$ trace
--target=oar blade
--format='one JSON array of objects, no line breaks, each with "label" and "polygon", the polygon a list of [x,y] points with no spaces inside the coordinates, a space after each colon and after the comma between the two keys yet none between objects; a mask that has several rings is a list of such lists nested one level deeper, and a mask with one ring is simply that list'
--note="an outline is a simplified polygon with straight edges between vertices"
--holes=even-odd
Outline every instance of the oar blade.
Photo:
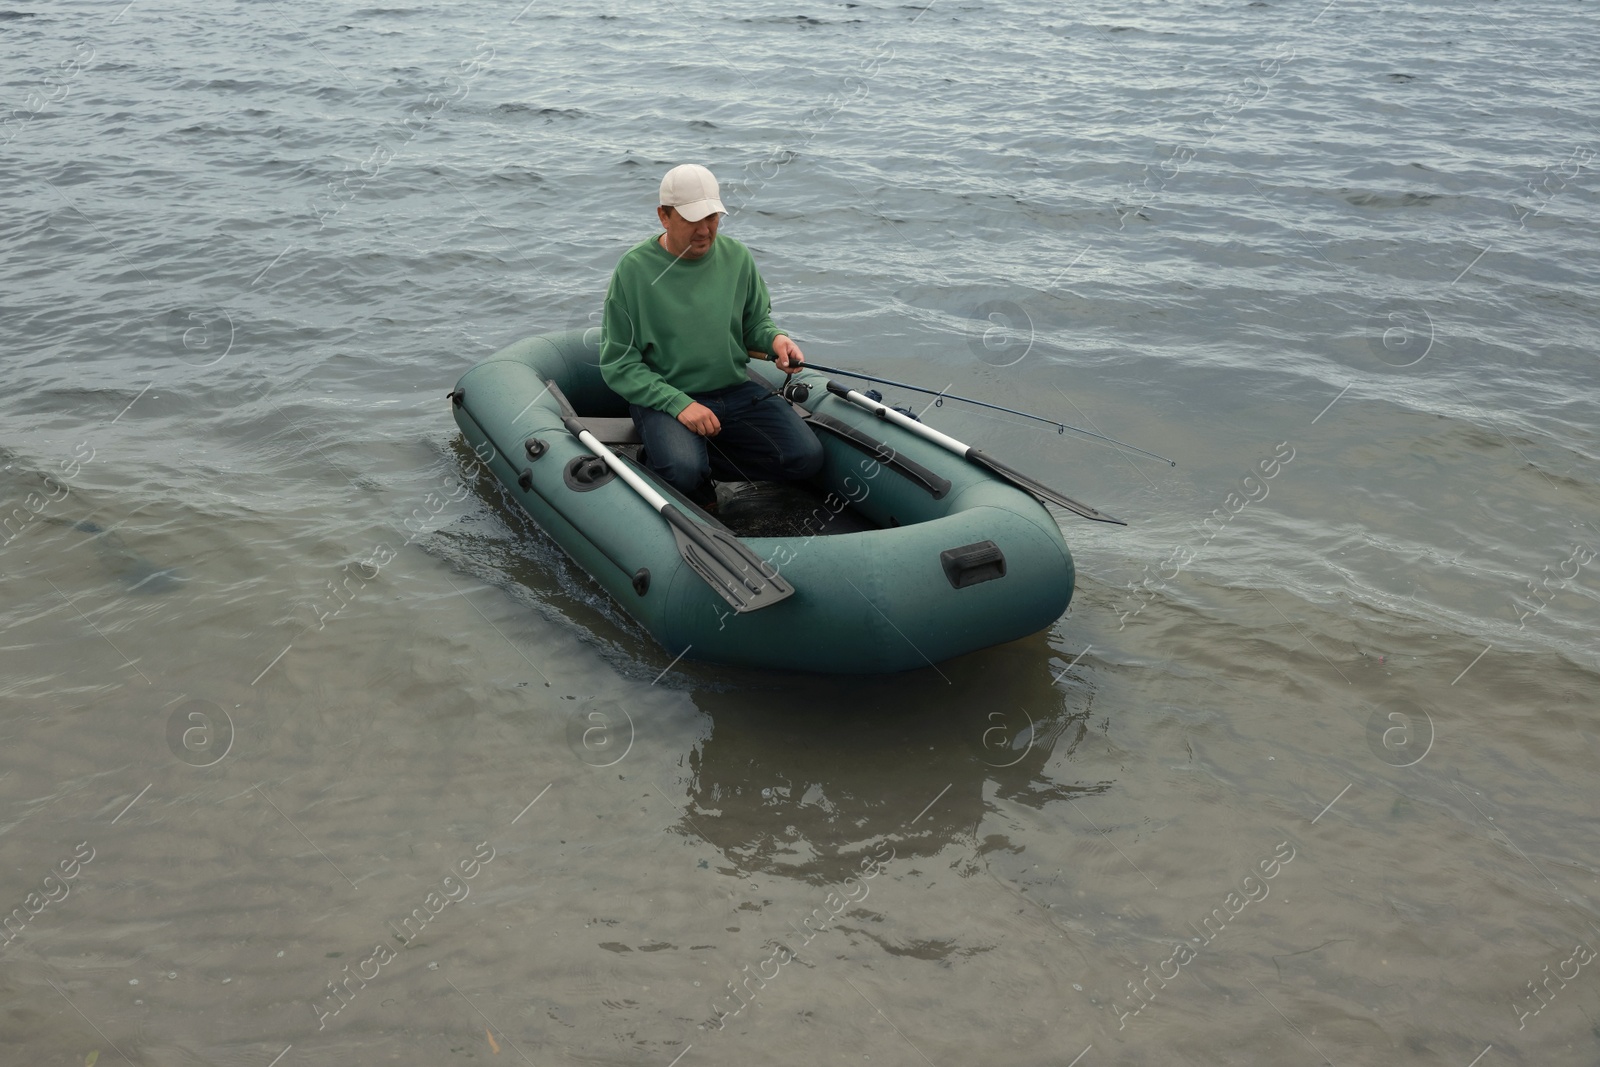
[{"label": "oar blade", "polygon": [[989,470],[1042,502],[1055,504],[1091,520],[1126,526],[1126,522],[1073,499],[1047,486],[976,449],[970,449],[965,456],[968,460]]},{"label": "oar blade", "polygon": [[773,567],[762,560],[743,543],[725,531],[696,523],[671,504],[661,512],[672,528],[681,557],[696,574],[739,614],[769,607],[793,595],[794,589]]}]

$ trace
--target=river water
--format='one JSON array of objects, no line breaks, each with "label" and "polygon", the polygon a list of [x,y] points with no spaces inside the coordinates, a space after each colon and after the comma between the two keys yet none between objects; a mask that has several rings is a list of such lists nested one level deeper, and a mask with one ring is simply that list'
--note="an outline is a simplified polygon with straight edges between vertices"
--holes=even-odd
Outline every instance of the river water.
[{"label": "river water", "polygon": [[[0,610],[0,1061],[23,1064],[755,1064],[1593,1064],[1600,1060],[1600,831],[1595,815],[1600,222],[1600,35],[1591,5],[1571,2],[937,3],[319,5],[12,2],[0,12],[3,222]],[[797,639],[794,674],[735,672],[675,660],[625,617],[468,463],[443,395],[473,362],[527,334],[593,325],[611,265],[650,230],[660,173],[684,160],[710,164],[774,294],[775,316],[816,359],[1035,411],[1175,459],[1178,465],[949,402],[928,420],[1132,524],[1124,530],[1059,516],[1080,571],[1072,610],[1042,635],[903,676],[828,678]]]}]

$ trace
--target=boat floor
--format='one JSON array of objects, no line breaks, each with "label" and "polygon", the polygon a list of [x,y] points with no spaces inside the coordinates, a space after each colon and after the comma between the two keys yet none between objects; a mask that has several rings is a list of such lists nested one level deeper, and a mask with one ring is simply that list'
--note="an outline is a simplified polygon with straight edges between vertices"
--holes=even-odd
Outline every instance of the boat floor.
[{"label": "boat floor", "polygon": [[807,483],[757,482],[727,482],[717,484],[717,519],[739,537],[802,537],[857,532],[878,527],[848,506],[834,514],[829,502],[837,506],[841,500]]},{"label": "boat floor", "polygon": [[[713,518],[740,538],[783,537],[805,537],[857,532],[880,528],[848,505],[835,512],[842,500],[812,482],[729,482],[715,482],[717,505]],[[640,451],[638,444],[621,444],[613,447],[636,462]]]}]

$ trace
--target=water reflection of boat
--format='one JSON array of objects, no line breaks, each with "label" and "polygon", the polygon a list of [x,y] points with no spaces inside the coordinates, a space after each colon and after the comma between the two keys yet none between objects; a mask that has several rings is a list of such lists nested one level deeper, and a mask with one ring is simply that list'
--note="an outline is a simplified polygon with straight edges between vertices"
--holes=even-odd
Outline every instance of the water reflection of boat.
[{"label": "water reflection of boat", "polygon": [[75,521],[51,518],[45,522],[55,525],[64,525],[89,536],[99,560],[105,571],[124,585],[128,593],[144,595],[166,593],[176,589],[189,580],[182,570],[175,566],[164,566],[151,561],[130,548],[114,528],[104,528],[88,520]]},{"label": "water reflection of boat", "polygon": [[[811,391],[797,407],[824,445],[826,461],[797,524],[777,535],[743,537],[654,478],[627,448],[634,438],[625,403],[600,378],[595,340],[578,331],[517,341],[466,373],[450,396],[465,439],[509,492],[552,538],[673,656],[752,666],[793,666],[802,648],[805,668],[833,673],[889,672],[921,667],[1037,632],[1062,615],[1072,594],[1075,568],[1058,526],[1040,502],[991,470],[967,461],[830,393],[822,376],[802,373]],[[777,387],[782,376],[768,364],[752,363],[751,374]]]},{"label": "water reflection of boat", "polygon": [[[1089,735],[1094,693],[1078,682],[1061,682],[1046,639],[1040,635],[913,674],[850,682],[849,701],[839,700],[839,680],[788,678],[781,687],[760,688],[761,680],[738,672],[713,672],[694,690],[694,703],[709,719],[709,731],[688,755],[685,831],[716,845],[742,872],[761,871],[820,883],[841,881],[885,841],[902,857],[931,856],[953,842],[977,844],[976,835],[996,803],[1038,809],[1108,790],[1112,782],[1074,779],[1068,767],[1076,749]],[[1003,838],[989,838],[978,850],[1009,847]]]}]

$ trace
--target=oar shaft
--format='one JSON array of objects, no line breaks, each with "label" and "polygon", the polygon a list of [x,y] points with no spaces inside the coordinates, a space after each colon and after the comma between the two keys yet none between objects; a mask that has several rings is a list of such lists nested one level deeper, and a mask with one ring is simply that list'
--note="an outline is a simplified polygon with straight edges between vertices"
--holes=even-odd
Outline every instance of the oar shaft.
[{"label": "oar shaft", "polygon": [[852,403],[871,411],[876,415],[893,423],[964,458],[970,446],[898,411],[880,403],[854,390],[844,389],[842,395]]}]

